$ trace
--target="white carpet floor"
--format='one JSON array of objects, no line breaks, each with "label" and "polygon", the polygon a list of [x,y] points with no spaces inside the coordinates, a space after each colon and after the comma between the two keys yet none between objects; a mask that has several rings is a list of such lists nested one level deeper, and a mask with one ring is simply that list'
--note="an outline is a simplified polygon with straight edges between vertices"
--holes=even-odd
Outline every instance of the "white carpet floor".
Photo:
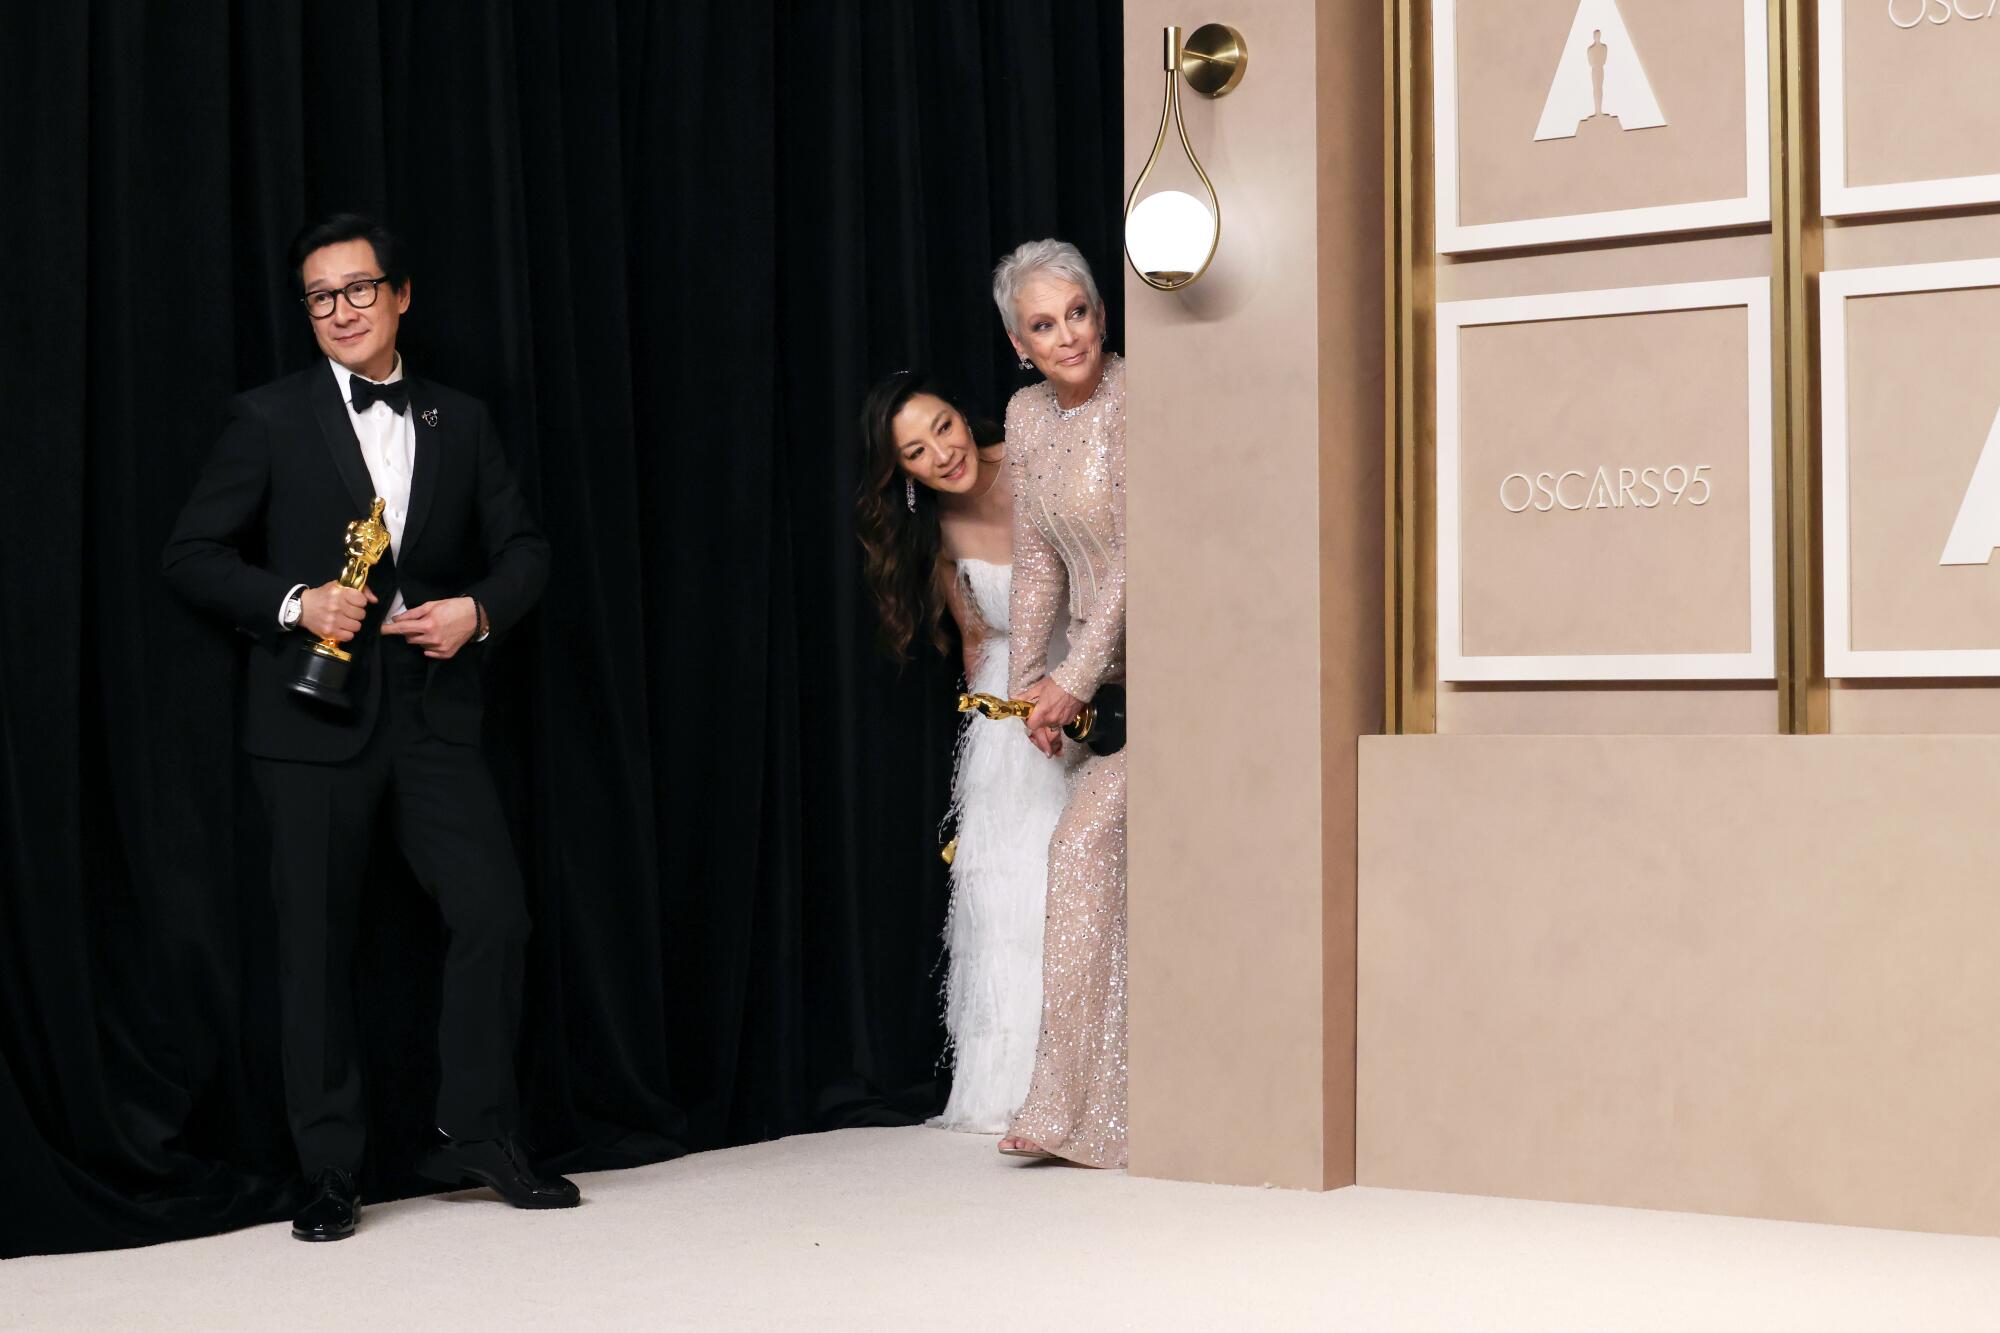
[{"label": "white carpet floor", "polygon": [[989,1139],[918,1129],[846,1131],[691,1157],[649,1168],[580,1177],[586,1205],[564,1213],[517,1213],[482,1191],[368,1207],[358,1236],[333,1245],[298,1245],[282,1224],[150,1249],[0,1262],[0,1327],[42,1330],[853,1329],[857,1330],[1308,1329],[1363,1333],[1757,1330],[1970,1332],[2000,1330],[2000,1241],[1368,1189],[1321,1194],[1171,1183],[998,1158]]}]

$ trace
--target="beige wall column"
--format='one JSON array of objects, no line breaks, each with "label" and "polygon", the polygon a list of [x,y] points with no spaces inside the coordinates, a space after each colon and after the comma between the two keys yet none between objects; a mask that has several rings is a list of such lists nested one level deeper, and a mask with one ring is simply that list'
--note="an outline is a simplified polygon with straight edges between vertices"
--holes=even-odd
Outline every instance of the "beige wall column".
[{"label": "beige wall column", "polygon": [[1321,1189],[1353,1182],[1356,737],[1381,728],[1382,244],[1382,6],[1362,0],[1244,0],[1216,12],[1131,0],[1126,5],[1126,187],[1144,163],[1161,115],[1161,27],[1225,21],[1242,32],[1251,57],[1244,84],[1217,102],[1182,91],[1190,135],[1223,203],[1223,246],[1211,271],[1185,293],[1155,293],[1126,271],[1129,400],[1129,626],[1135,730],[1130,765],[1131,1170],[1140,1175]]}]

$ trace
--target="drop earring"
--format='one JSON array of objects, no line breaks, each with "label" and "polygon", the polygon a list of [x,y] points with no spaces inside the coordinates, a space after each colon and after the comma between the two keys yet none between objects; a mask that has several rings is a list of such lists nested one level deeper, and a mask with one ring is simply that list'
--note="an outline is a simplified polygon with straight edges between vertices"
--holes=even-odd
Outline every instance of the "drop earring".
[{"label": "drop earring", "polygon": [[1033,369],[1033,362],[1027,356],[1023,355],[1019,358],[1018,364],[1020,369],[1025,370],[1029,370]]},{"label": "drop earring", "polygon": [[916,490],[912,479],[906,477],[906,507],[911,512],[915,512],[917,507],[916,496]]}]

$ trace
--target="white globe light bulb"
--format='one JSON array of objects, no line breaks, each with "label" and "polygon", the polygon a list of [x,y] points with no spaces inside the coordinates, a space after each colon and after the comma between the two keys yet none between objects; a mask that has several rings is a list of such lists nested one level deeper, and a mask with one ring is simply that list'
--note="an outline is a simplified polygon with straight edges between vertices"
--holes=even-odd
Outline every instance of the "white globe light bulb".
[{"label": "white globe light bulb", "polygon": [[1152,279],[1179,284],[1204,268],[1215,244],[1217,222],[1205,203],[1183,191],[1165,191],[1146,197],[1133,208],[1126,225],[1126,247],[1134,268]]}]

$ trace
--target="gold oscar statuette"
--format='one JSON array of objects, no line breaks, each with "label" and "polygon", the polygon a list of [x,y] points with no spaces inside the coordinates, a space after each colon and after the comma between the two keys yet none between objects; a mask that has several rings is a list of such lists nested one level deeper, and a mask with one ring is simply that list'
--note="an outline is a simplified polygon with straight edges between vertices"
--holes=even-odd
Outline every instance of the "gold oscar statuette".
[{"label": "gold oscar statuette", "polygon": [[[354,656],[331,638],[321,637],[304,646],[299,669],[289,683],[292,690],[337,707],[352,707],[345,687]],[[391,535],[381,520],[386,501],[379,497],[374,499],[368,517],[348,523],[345,536],[346,561],[335,581],[342,587],[365,591],[371,569],[390,548]]]},{"label": "gold oscar statuette", "polygon": [[[1111,682],[1100,687],[1095,697],[1063,731],[1066,736],[1101,756],[1113,755],[1123,748],[1126,738],[1125,686]],[[1017,718],[1025,722],[1034,709],[1031,701],[1006,699],[988,693],[960,693],[957,712],[978,712],[991,719]]]}]

